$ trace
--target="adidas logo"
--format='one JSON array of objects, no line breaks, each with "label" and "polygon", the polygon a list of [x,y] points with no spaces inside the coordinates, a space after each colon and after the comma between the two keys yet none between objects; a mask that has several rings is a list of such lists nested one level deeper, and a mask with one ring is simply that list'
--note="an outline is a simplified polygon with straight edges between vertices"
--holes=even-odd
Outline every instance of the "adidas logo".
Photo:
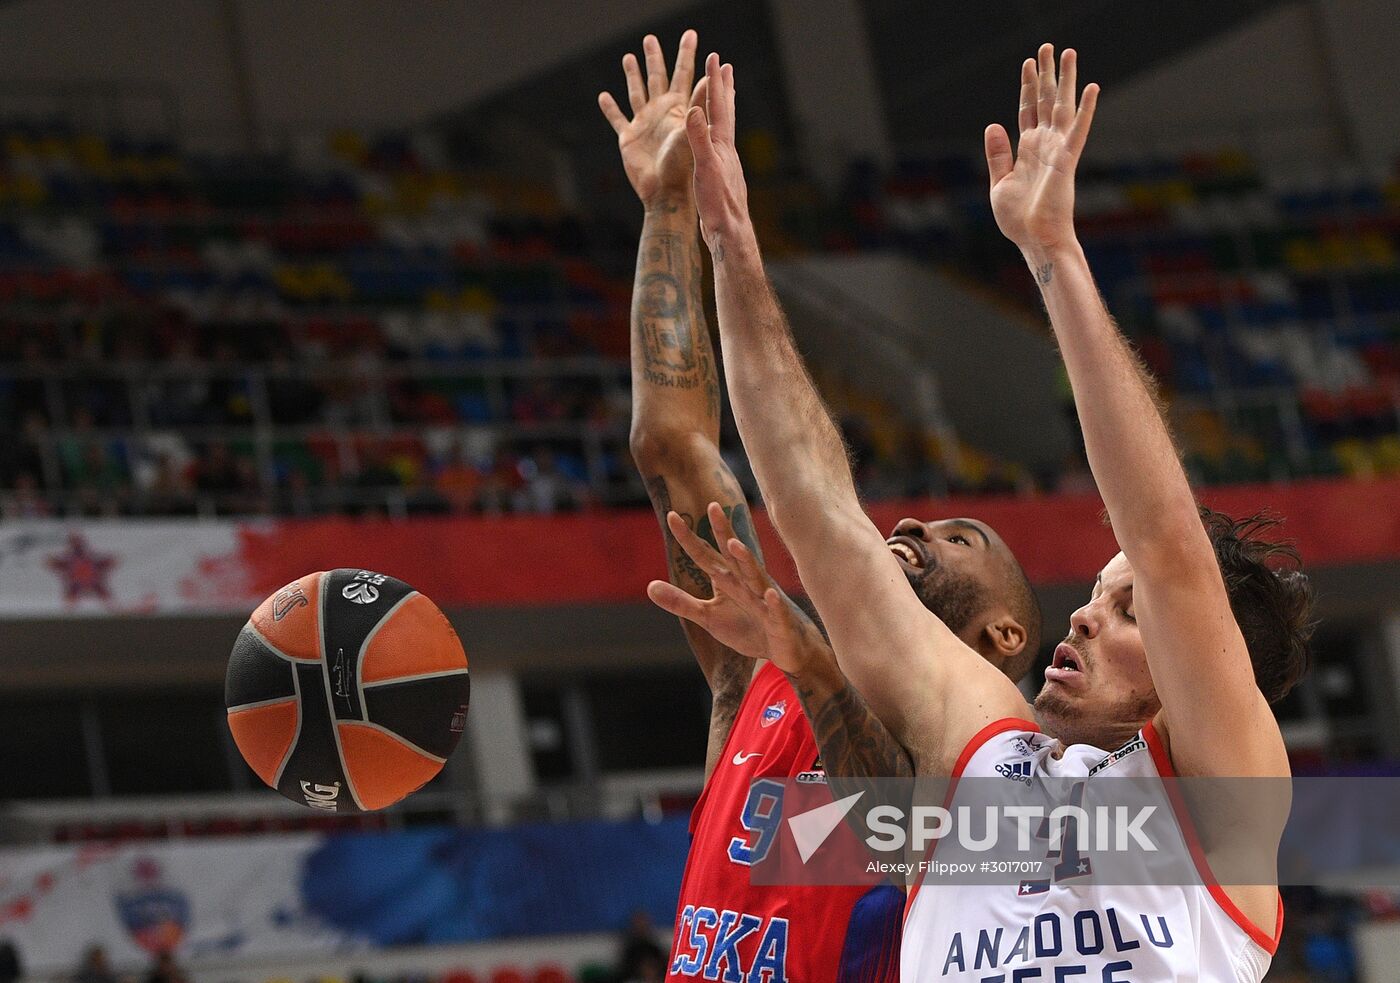
[{"label": "adidas logo", "polygon": [[1032,762],[1028,758],[1014,762],[997,764],[994,771],[1006,778],[1030,785],[1032,780]]}]

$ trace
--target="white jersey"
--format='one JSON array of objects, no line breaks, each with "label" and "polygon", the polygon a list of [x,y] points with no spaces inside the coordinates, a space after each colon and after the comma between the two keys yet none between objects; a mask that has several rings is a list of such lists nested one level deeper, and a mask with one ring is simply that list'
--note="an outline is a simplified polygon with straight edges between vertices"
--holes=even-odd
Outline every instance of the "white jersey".
[{"label": "white jersey", "polygon": [[[1282,926],[1282,903],[1272,936],[1251,924],[1210,876],[1188,820],[1168,815],[1167,821],[1182,848],[1190,851],[1202,884],[1092,884],[1092,878],[1000,885],[916,884],[910,891],[901,951],[901,983],[960,981],[987,983],[1155,983],[1195,980],[1217,983],[1260,983],[1270,964]],[[990,725],[975,736],[961,755],[952,779],[1010,777],[1026,782],[1110,776],[1152,780],[1154,788],[1173,773],[1163,746],[1150,724],[1123,748],[1111,753],[1086,745],[1070,745],[1058,759],[1051,755],[1056,743],[1026,720],[1008,719]],[[960,802],[955,785],[951,799]]]}]

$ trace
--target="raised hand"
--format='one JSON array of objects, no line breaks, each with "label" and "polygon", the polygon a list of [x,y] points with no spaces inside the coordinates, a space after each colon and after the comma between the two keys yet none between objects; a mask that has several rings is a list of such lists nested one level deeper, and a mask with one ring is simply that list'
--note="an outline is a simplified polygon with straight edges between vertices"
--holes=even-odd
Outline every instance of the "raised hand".
[{"label": "raised hand", "polygon": [[736,230],[749,228],[746,185],[735,142],[735,108],[733,67],[729,63],[721,66],[718,54],[710,53],[705,64],[704,90],[688,111],[685,123],[694,160],[695,196],[704,237],[716,263],[723,263],[726,240]]},{"label": "raised hand", "polygon": [[985,131],[985,146],[991,185],[991,204],[1000,231],[1024,251],[1038,252],[1073,241],[1074,174],[1090,129],[1099,91],[1097,84],[1088,84],[1076,106],[1077,54],[1072,48],[1063,51],[1057,80],[1053,45],[1042,44],[1036,59],[1027,59],[1022,66],[1018,123],[1020,135],[1014,158],[1006,129],[995,123]]},{"label": "raised hand", "polygon": [[800,672],[815,646],[826,646],[815,626],[773,582],[750,549],[736,537],[727,516],[717,503],[710,503],[707,514],[723,554],[693,532],[675,511],[667,515],[668,526],[681,546],[712,580],[714,596],[707,600],[699,599],[667,582],[653,580],[648,587],[648,595],[660,608],[697,624],[722,643],[740,654],[757,659],[768,658],[786,673]]},{"label": "raised hand", "polygon": [[654,35],[647,35],[643,43],[647,72],[644,82],[636,56],[629,52],[622,61],[633,118],[629,121],[610,92],[601,92],[598,97],[600,109],[617,134],[624,168],[630,182],[644,205],[649,206],[666,193],[689,194],[694,160],[685,134],[687,107],[703,105],[705,85],[704,80],[691,91],[697,40],[696,32],[688,29],[680,39],[674,73],[668,80],[665,62],[660,43]]}]

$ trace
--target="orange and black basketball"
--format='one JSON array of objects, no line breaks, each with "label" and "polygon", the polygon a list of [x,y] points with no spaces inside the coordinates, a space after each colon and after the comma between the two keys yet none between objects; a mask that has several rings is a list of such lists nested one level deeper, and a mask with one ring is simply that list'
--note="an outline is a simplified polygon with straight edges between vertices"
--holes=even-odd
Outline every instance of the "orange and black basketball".
[{"label": "orange and black basketball", "polygon": [[463,647],[446,617],[431,600],[395,578],[363,570],[340,569],[314,573],[292,582],[259,605],[235,642],[227,671],[226,703],[232,736],[250,767],[264,782],[292,800],[321,810],[343,812],[378,810],[395,803],[424,785],[440,771],[462,734],[469,700],[468,666]]}]

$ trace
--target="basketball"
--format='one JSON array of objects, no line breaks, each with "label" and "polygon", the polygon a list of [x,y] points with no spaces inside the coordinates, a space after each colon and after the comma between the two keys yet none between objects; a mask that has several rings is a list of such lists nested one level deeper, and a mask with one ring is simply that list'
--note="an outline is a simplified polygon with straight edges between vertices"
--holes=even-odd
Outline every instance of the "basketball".
[{"label": "basketball", "polygon": [[369,571],[344,568],[302,576],[261,602],[238,635],[227,668],[225,699],[229,729],[248,766],[268,785],[294,801],[322,811],[343,813],[378,810],[399,801],[435,778],[458,743],[464,727],[469,698],[468,660],[456,633],[437,605],[401,580]]}]

